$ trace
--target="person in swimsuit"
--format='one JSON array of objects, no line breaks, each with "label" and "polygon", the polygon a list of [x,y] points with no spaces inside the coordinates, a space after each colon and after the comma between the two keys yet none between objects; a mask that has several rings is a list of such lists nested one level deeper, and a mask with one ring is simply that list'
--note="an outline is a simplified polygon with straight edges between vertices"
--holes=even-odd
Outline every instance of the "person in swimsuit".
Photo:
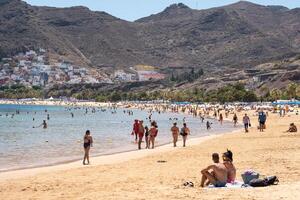
[{"label": "person in swimsuit", "polygon": [[177,127],[177,123],[174,123],[172,128],[171,129],[172,134],[173,138],[173,143],[175,148],[176,146],[176,144],[178,140],[179,132],[179,128]]},{"label": "person in swimsuit", "polygon": [[135,140],[137,143],[137,138],[139,130],[139,121],[136,119],[133,125],[133,128],[132,135],[135,135]]},{"label": "person in swimsuit", "polygon": [[202,176],[201,181],[201,187],[204,187],[204,185],[206,181],[207,180],[216,187],[225,187],[225,186],[227,182],[227,177],[228,171],[224,164],[222,163],[215,163],[207,167],[201,171]]},{"label": "person in swimsuit", "polygon": [[184,123],[180,133],[182,135],[183,141],[183,147],[187,146],[186,145],[187,136],[190,135],[190,131],[186,124],[187,123]]},{"label": "person in swimsuit", "polygon": [[222,112],[219,116],[219,121],[222,126],[223,123],[223,117]]},{"label": "person in swimsuit", "polygon": [[150,135],[150,141],[152,145],[152,149],[154,149],[154,147],[155,139],[158,133],[157,125],[155,121],[154,120],[151,124],[151,127],[149,131]]},{"label": "person in swimsuit", "polygon": [[84,165],[86,165],[85,161],[87,160],[87,164],[91,163],[89,161],[89,155],[90,147],[91,147],[93,143],[93,139],[91,135],[90,136],[90,132],[88,129],[86,132],[83,141],[84,139],[84,145],[83,143],[84,149],[85,154],[84,152],[83,166]]},{"label": "person in swimsuit", "polygon": [[141,149],[141,145],[144,135],[145,130],[143,125],[143,121],[141,121],[139,122],[138,137],[139,137],[138,144],[138,149]]},{"label": "person in swimsuit", "polygon": [[149,130],[148,126],[145,126],[145,135],[146,149],[149,149],[150,147],[149,134]]},{"label": "person in swimsuit", "polygon": [[234,127],[236,127],[237,126],[238,118],[236,114],[236,112],[233,117]]},{"label": "person in swimsuit", "polygon": [[[218,164],[219,162],[219,154],[217,153],[213,153],[212,155],[212,159],[213,163]],[[210,181],[208,180],[205,185],[208,186],[210,183]],[[214,172],[210,173],[215,177]]]},{"label": "person in swimsuit", "polygon": [[227,183],[234,183],[236,178],[236,169],[233,163],[233,153],[229,150],[226,151],[228,152],[223,153],[223,163],[227,169],[228,171],[227,178],[228,176]]}]

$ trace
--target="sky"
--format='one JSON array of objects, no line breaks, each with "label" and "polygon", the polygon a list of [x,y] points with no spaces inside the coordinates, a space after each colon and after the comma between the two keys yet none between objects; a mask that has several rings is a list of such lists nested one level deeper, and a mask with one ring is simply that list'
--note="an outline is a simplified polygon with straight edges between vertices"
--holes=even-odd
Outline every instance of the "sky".
[{"label": "sky", "polygon": [[[81,6],[85,6],[94,11],[104,11],[116,17],[129,21],[133,21],[138,19],[144,17],[163,11],[167,7],[172,4],[177,3],[183,3],[190,7],[194,9],[204,9],[226,5],[237,2],[237,0],[178,0],[180,1],[174,0],[23,0],[32,5],[43,6],[62,7]],[[263,5],[280,5],[285,6],[289,8],[293,8],[300,7],[300,0],[248,0],[252,2]]]}]

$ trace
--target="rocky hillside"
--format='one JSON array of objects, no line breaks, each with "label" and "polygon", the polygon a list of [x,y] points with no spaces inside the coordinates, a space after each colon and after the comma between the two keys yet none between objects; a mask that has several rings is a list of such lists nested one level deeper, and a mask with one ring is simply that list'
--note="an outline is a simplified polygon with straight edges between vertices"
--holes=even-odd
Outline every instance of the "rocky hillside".
[{"label": "rocky hillside", "polygon": [[31,6],[20,0],[0,0],[0,57],[5,57],[24,50],[41,47],[75,62],[93,67],[128,68],[134,65],[141,64],[157,66],[163,71],[170,73],[172,69],[183,70],[189,67],[202,68],[207,71],[235,68],[245,68],[275,60],[292,57],[300,51],[300,9],[290,9],[278,6],[263,6],[243,1],[228,6],[203,10],[194,10],[182,4],[174,4],[167,8],[163,12],[140,19],[135,22],[128,22],[112,16],[104,12],[95,12],[83,7],[60,8],[42,7]]}]

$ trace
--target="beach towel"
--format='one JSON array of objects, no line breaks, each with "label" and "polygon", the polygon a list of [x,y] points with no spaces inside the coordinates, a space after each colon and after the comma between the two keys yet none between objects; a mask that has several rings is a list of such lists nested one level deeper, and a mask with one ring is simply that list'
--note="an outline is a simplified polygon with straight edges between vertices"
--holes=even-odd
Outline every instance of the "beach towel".
[{"label": "beach towel", "polygon": [[227,183],[225,187],[216,187],[213,185],[212,184],[207,187],[207,188],[211,189],[212,188],[216,188],[220,189],[218,188],[225,189],[230,189],[234,188],[232,189],[241,188],[252,187],[248,185],[243,183],[244,182],[236,181],[233,183]]}]

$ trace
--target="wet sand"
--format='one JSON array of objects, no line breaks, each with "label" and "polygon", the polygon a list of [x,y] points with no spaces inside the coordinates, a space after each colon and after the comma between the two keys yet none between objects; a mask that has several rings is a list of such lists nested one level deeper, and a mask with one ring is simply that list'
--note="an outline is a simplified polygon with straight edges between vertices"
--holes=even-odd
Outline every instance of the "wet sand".
[{"label": "wet sand", "polygon": [[[31,169],[20,171],[14,171],[0,174],[0,196],[6,199],[131,199],[300,199],[300,134],[283,133],[291,122],[295,122],[299,129],[300,116],[292,115],[281,118],[276,114],[270,114],[267,123],[267,130],[260,134],[256,128],[257,118],[250,113],[252,120],[252,127],[246,135],[243,130],[220,136],[188,140],[187,147],[173,149],[169,144],[153,150],[144,150],[94,158],[91,159],[92,165],[84,166],[79,162],[43,168]],[[253,169],[265,175],[277,175],[280,181],[279,185],[265,188],[225,189],[203,189],[199,187],[200,181],[200,170],[211,163],[211,154],[215,152],[223,153],[228,148],[234,152],[234,162],[237,168],[238,179],[241,180],[240,174],[247,169]],[[195,183],[195,188],[186,188],[181,185],[186,181],[191,181]],[[242,111],[239,116],[239,120],[241,120]]]}]

